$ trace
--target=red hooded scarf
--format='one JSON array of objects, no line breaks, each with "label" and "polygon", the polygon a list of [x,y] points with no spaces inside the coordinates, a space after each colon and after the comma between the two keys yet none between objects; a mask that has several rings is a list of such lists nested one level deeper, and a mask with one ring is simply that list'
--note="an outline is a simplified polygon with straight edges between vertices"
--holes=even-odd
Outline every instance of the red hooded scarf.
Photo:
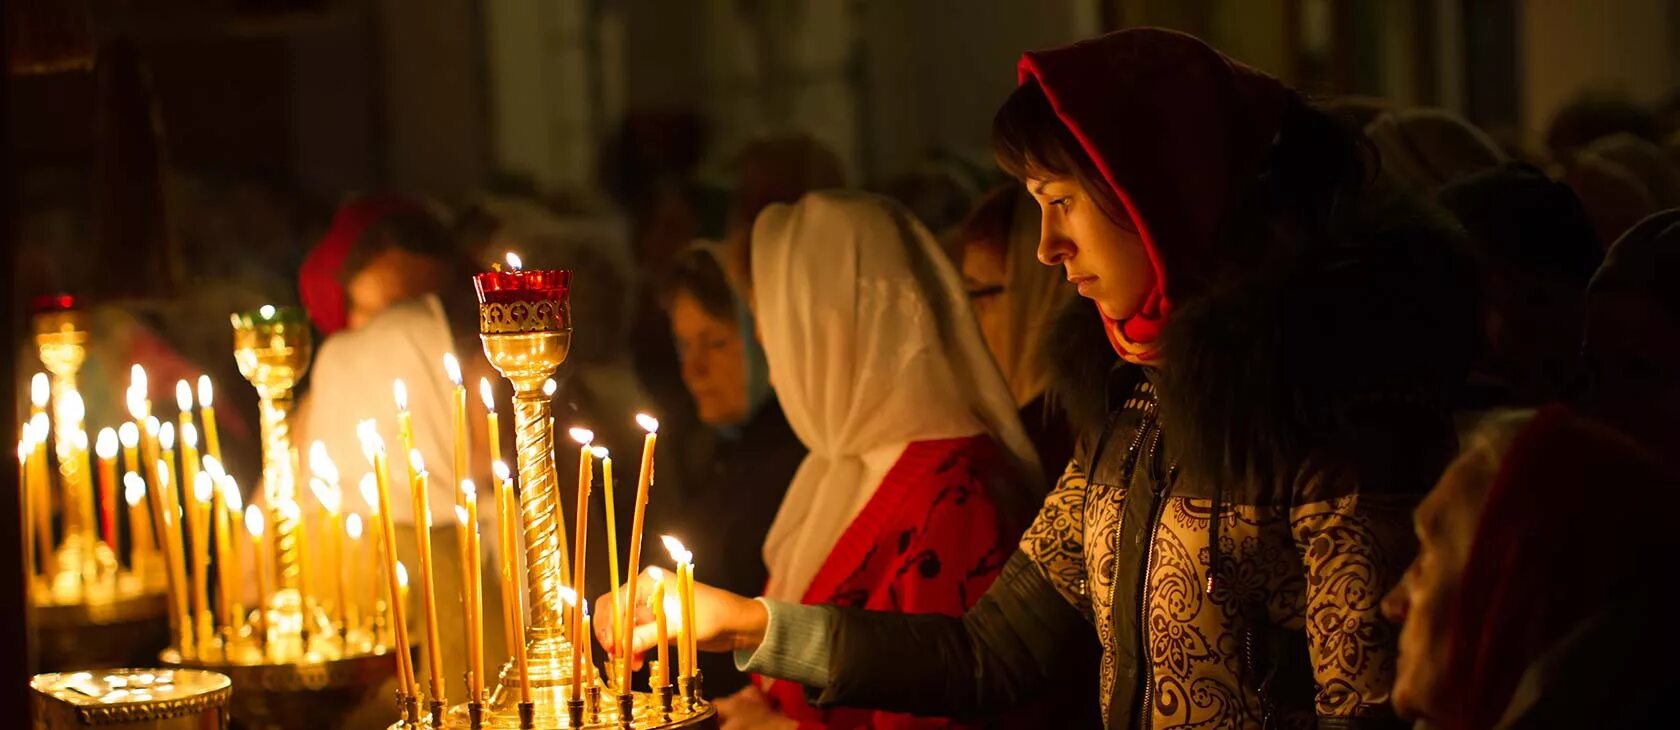
[{"label": "red hooded scarf", "polygon": [[1294,93],[1275,79],[1227,57],[1190,35],[1159,29],[1143,28],[1119,31],[1069,46],[1024,54],[1018,65],[1019,81],[1037,80],[1051,105],[1123,205],[1140,236],[1155,271],[1155,284],[1137,314],[1123,321],[1105,319],[1110,340],[1123,359],[1142,363],[1156,358],[1158,337],[1176,302],[1193,293],[1198,269],[1211,265],[1222,219],[1253,183],[1280,128],[1286,104]]},{"label": "red hooded scarf", "polygon": [[1680,547],[1680,534],[1673,529],[1673,516],[1680,505],[1680,480],[1660,466],[1653,456],[1626,437],[1558,405],[1541,410],[1516,437],[1487,493],[1456,603],[1448,620],[1450,640],[1442,686],[1447,690],[1441,728],[1491,728],[1499,721],[1527,667],[1551,646],[1635,582],[1664,581]]},{"label": "red hooded scarf", "polygon": [[299,278],[300,300],[314,324],[325,336],[346,328],[348,313],[346,293],[340,279],[340,273],[348,254],[367,228],[388,216],[402,212],[423,210],[420,204],[408,199],[394,196],[368,196],[355,199],[339,208],[323,238],[308,254],[300,267]]}]

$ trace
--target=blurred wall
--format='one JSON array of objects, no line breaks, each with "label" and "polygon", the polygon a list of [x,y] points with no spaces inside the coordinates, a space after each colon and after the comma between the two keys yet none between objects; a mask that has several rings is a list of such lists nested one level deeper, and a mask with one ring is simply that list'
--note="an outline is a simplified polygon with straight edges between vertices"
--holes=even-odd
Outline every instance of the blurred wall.
[{"label": "blurred wall", "polygon": [[1671,92],[1680,80],[1680,50],[1675,42],[1680,29],[1680,4],[1670,0],[1529,0],[1520,4],[1516,15],[1519,30],[1521,121],[1530,130],[1543,130],[1559,107],[1583,89],[1601,89],[1625,92],[1637,101],[1652,102]]}]

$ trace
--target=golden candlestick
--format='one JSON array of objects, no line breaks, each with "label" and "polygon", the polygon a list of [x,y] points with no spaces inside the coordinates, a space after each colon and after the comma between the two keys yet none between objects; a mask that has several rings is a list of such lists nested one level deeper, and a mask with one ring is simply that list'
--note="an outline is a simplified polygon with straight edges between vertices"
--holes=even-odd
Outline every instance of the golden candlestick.
[{"label": "golden candlestick", "polygon": [[260,425],[263,450],[263,487],[269,499],[273,521],[272,529],[279,567],[278,593],[297,592],[300,588],[300,568],[297,520],[281,514],[273,506],[296,499],[296,476],[293,469],[290,421],[294,405],[293,390],[307,369],[312,353],[312,337],[304,312],[295,308],[266,305],[257,310],[233,315],[235,359],[241,373],[256,389],[259,396]]}]

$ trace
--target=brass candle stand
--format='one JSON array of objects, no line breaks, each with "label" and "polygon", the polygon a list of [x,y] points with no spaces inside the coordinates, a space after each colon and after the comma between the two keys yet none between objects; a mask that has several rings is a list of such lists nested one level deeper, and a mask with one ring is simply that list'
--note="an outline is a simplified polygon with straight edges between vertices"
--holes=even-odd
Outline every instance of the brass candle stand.
[{"label": "brass candle stand", "polygon": [[[522,688],[517,656],[502,667],[497,685],[483,705],[471,702],[455,706],[440,716],[417,717],[407,704],[413,698],[399,698],[400,718],[393,728],[480,728],[557,730],[563,728],[666,728],[715,727],[715,710],[695,692],[691,701],[671,706],[668,687],[661,693],[633,693],[608,685],[596,667],[583,662],[582,692],[573,693],[572,654],[581,650],[568,637],[560,588],[570,582],[566,529],[563,523],[553,457],[552,391],[544,386],[569,354],[571,323],[567,296],[571,275],[565,271],[512,271],[484,272],[474,277],[480,304],[480,331],[488,362],[512,384],[519,482],[518,509],[526,568],[529,615],[524,641],[530,687]],[[530,703],[521,702],[522,690],[529,689]]]},{"label": "brass candle stand", "polygon": [[[167,640],[167,607],[161,570],[136,571],[120,564],[114,548],[99,537],[95,523],[94,482],[84,422],[85,407],[77,390],[77,375],[84,362],[89,335],[71,297],[52,297],[53,306],[33,316],[33,329],[39,356],[49,373],[53,410],[51,417],[57,480],[44,465],[37,468],[45,478],[29,494],[30,511],[41,510],[33,529],[45,532],[37,538],[50,554],[41,558],[44,574],[34,578],[31,603],[38,634],[41,666],[48,668],[108,667],[147,661]],[[62,529],[58,540],[53,540],[50,517],[51,493],[61,494]],[[37,458],[45,458],[45,448],[36,451]],[[48,433],[35,434],[44,440]]]},{"label": "brass candle stand", "polygon": [[130,728],[137,730],[202,730],[228,727],[227,705],[230,678],[212,672],[176,669],[119,669],[107,671],[36,675],[31,681],[34,727],[40,730],[66,730],[85,727]]}]

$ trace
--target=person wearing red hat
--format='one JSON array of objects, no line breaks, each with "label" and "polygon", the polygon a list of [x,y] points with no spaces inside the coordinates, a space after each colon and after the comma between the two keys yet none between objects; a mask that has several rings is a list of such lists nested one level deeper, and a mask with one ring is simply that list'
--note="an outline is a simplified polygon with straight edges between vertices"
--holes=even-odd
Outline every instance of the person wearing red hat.
[{"label": "person wearing red hat", "polygon": [[325,336],[359,326],[390,305],[434,292],[461,257],[447,228],[417,200],[396,196],[363,196],[340,206],[322,240],[309,252],[299,271],[299,298],[316,328]]},{"label": "person wearing red hat", "polygon": [[[963,617],[893,614],[833,606],[801,606],[701,589],[697,617],[701,648],[732,650],[745,668],[810,687],[815,707],[856,706],[982,719],[1042,696],[1080,666],[1068,653],[1094,633],[1104,649],[1097,679],[1108,728],[1391,727],[1396,634],[1377,605],[1412,556],[1410,513],[1455,450],[1450,401],[1468,372],[1476,336],[1474,269],[1449,218],[1423,203],[1373,185],[1379,164],[1359,131],[1334,120],[1287,87],[1183,33],[1135,28],[1021,58],[1018,87],[993,119],[994,149],[1001,167],[1021,179],[1044,212],[1037,258],[1062,272],[1095,307],[1106,351],[1080,354],[1078,366],[1119,361],[1096,391],[1069,396],[1106,404],[1102,426],[1082,434],[1070,463],[996,581]],[[638,629],[634,650],[645,648],[652,631]]]}]

